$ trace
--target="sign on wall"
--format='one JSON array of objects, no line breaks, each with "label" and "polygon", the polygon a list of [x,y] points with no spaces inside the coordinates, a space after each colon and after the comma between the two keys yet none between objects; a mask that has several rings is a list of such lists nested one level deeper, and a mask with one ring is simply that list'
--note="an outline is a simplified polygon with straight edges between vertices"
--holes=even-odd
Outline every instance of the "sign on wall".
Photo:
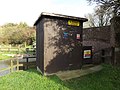
[{"label": "sign on wall", "polygon": [[80,39],[80,34],[76,34],[76,39],[80,40],[78,39]]},{"label": "sign on wall", "polygon": [[68,25],[75,26],[80,26],[80,22],[79,21],[69,20],[68,21]]},{"label": "sign on wall", "polygon": [[66,32],[63,33],[63,38],[66,39],[68,39],[68,33]]},{"label": "sign on wall", "polygon": [[91,58],[92,52],[91,54],[91,50],[84,50],[83,58],[86,59],[87,59]]}]

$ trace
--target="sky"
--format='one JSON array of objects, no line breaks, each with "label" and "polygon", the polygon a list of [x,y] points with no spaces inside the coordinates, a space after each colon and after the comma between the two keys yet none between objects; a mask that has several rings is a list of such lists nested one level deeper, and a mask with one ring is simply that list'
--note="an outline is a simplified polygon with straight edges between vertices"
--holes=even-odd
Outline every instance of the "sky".
[{"label": "sky", "polygon": [[0,0],[0,26],[1,26],[7,23],[15,23],[26,22],[29,26],[33,26],[34,22],[37,20],[41,13],[41,12],[45,12],[61,14],[65,15],[81,17],[85,17],[83,16],[88,13],[92,13],[93,11],[94,5],[89,5],[89,3],[85,0]]}]

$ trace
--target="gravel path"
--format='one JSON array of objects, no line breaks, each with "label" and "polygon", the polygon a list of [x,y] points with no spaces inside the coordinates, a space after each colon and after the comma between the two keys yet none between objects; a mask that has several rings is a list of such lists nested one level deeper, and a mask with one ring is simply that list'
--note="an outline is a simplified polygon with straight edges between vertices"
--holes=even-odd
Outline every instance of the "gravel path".
[{"label": "gravel path", "polygon": [[[4,68],[6,68],[10,66],[10,60],[3,60],[1,61],[0,62],[0,70]],[[3,76],[11,72],[9,71],[11,70],[5,70],[7,71],[0,72],[0,76]]]}]

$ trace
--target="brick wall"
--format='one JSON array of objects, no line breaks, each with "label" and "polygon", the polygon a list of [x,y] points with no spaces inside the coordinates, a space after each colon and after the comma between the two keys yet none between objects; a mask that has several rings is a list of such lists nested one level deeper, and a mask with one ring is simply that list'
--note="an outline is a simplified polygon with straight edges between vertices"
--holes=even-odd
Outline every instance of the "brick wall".
[{"label": "brick wall", "polygon": [[115,41],[115,59],[114,64],[120,65],[120,16],[116,16],[118,17],[114,17],[111,21],[111,29],[114,33]]},{"label": "brick wall", "polygon": [[102,62],[111,63],[112,60],[110,59],[112,59],[113,51],[114,44],[113,43],[114,37],[111,36],[113,36],[111,28],[111,26],[106,26],[104,27],[99,27],[85,28],[83,31],[83,46],[92,46],[93,52],[93,63],[98,63],[98,64]]}]

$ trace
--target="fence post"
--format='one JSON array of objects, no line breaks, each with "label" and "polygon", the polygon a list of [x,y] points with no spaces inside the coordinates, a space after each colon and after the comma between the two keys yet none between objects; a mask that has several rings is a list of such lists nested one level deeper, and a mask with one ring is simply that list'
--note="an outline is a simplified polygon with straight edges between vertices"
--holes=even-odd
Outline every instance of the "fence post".
[{"label": "fence post", "polygon": [[115,65],[115,47],[112,47],[112,51],[111,60],[112,65]]},{"label": "fence post", "polygon": [[17,57],[17,71],[19,71],[19,61]]},{"label": "fence post", "polygon": [[1,44],[0,46],[0,52],[1,50]]},{"label": "fence post", "polygon": [[19,44],[17,48],[19,53],[20,53],[20,46]]},{"label": "fence post", "polygon": [[29,59],[27,55],[26,62],[27,62],[26,65],[27,63],[26,67],[27,65],[26,69],[28,69],[28,59]]},{"label": "fence post", "polygon": [[13,72],[13,60],[11,58],[11,72]]}]

